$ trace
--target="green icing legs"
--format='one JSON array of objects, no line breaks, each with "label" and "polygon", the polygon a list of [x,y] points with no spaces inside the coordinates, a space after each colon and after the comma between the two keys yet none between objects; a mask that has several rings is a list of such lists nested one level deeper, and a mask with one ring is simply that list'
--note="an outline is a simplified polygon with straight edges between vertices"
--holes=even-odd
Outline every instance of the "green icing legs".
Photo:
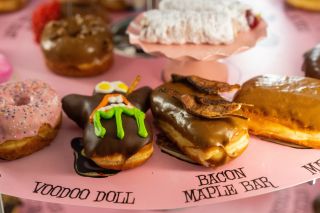
[{"label": "green icing legs", "polygon": [[101,122],[101,118],[106,119],[110,119],[114,117],[115,117],[117,130],[117,137],[122,140],[124,138],[125,134],[122,123],[122,119],[121,118],[123,112],[126,115],[135,117],[136,122],[138,127],[138,135],[141,137],[145,138],[149,135],[147,131],[144,123],[145,115],[142,111],[137,108],[133,107],[134,108],[121,107],[117,106],[119,107],[114,107],[110,109],[107,111],[101,111],[97,110],[94,114],[93,119],[94,128],[96,136],[99,137],[103,138],[104,137],[106,133],[106,129],[102,126]]}]

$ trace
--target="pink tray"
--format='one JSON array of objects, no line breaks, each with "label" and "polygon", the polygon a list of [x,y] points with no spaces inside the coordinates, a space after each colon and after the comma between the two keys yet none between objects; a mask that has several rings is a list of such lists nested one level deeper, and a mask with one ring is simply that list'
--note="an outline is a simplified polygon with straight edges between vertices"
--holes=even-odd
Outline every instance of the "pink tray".
[{"label": "pink tray", "polygon": [[[231,213],[235,212],[240,213],[268,213],[273,212],[290,213],[298,211],[305,213],[312,213],[314,212],[312,207],[314,199],[319,195],[319,190],[320,184],[313,185],[303,184],[296,187],[293,187],[289,189],[250,198],[233,201],[225,203],[203,206],[199,207],[171,210],[170,213],[192,213],[196,212],[207,213],[218,212]],[[85,213],[89,212],[100,213],[104,213],[107,211],[102,208],[95,208],[66,205],[28,200],[22,200],[23,205],[20,209],[20,213],[34,213],[32,212],[51,213],[55,212],[64,213]],[[113,210],[109,209],[107,213],[129,213],[125,210]],[[135,211],[141,213],[159,213],[159,211],[148,210],[150,211]]]},{"label": "pink tray", "polygon": [[[100,179],[87,178],[79,176],[73,170],[73,152],[70,145],[71,138],[81,136],[81,130],[64,115],[62,127],[58,136],[49,147],[30,156],[22,159],[10,162],[0,161],[0,192],[35,200],[92,207],[99,207],[121,209],[170,209],[195,206],[199,206],[255,196],[283,189],[315,179],[320,177],[320,150],[305,150],[295,149],[267,142],[251,137],[248,149],[238,158],[232,162],[216,169],[207,169],[180,161],[160,152],[156,145],[155,153],[147,163],[136,169],[122,172],[112,177]],[[74,79],[57,76],[48,71],[44,63],[40,49],[33,41],[32,35],[29,29],[30,10],[34,5],[30,4],[29,8],[19,13],[10,14],[1,17],[0,32],[0,50],[10,58],[15,70],[13,79],[38,78],[50,83],[58,92],[61,97],[69,93],[91,94],[93,87],[98,81],[105,80],[111,81],[120,79],[129,84],[138,73],[143,77],[140,86],[147,85],[155,87],[161,84],[161,70],[164,61],[160,59],[135,59],[116,56],[114,66],[109,72],[98,77],[81,79]],[[267,14],[262,14],[267,20],[270,32],[268,38],[253,49],[233,57],[228,61],[228,65],[233,69],[233,74],[229,76],[228,82],[242,82],[256,75],[266,73],[285,75],[304,75],[300,70],[302,62],[302,54],[316,44],[319,37],[318,15],[314,14],[297,13],[293,11],[283,11],[281,1],[269,3],[265,1],[258,5]],[[55,186],[57,191],[59,187],[82,192],[82,198],[59,198],[50,192]],[[292,19],[292,15],[309,23],[307,28],[301,29]],[[214,177],[219,176],[222,182],[200,186],[201,183],[205,185],[210,174]],[[109,193],[108,201],[95,201],[100,191],[100,196]],[[189,197],[193,197],[191,189],[196,197],[202,199],[196,202],[191,201]],[[214,188],[217,192],[209,198],[208,192],[214,193]],[[14,36],[7,31],[15,30]],[[118,200],[111,198],[120,195]],[[221,174],[229,177],[224,179]],[[125,204],[119,202],[125,199]],[[224,196],[228,191],[229,195]]]}]

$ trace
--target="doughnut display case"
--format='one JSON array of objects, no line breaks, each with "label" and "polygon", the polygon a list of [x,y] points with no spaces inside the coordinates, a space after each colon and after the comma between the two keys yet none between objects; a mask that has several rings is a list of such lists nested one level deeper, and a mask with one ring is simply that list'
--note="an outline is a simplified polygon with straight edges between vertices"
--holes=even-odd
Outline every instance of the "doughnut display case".
[{"label": "doughnut display case", "polygon": [[[188,208],[182,211],[190,212],[196,207],[208,212],[214,208],[230,211],[256,204],[257,208],[261,208],[270,211],[268,204],[281,209],[275,200],[291,195],[296,197],[283,202],[291,203],[290,208],[296,208],[297,203],[293,199],[301,200],[301,193],[311,197],[316,197],[318,184],[296,186],[304,183],[314,181],[320,177],[320,151],[316,149],[305,149],[288,147],[250,136],[250,144],[242,155],[229,163],[214,169],[209,169],[177,159],[163,152],[155,144],[153,156],[143,165],[135,169],[118,172],[99,178],[88,177],[77,174],[74,167],[77,148],[71,144],[82,136],[82,131],[63,113],[61,128],[51,145],[27,157],[12,161],[0,160],[0,193],[16,196],[25,199],[31,199],[29,207],[33,205],[42,205],[42,211],[46,212],[45,208],[61,208],[61,212],[74,211],[78,208],[89,210],[96,207],[123,210],[156,210]],[[31,1],[26,8],[18,12],[0,15],[0,56],[4,55],[12,67],[12,75],[8,73],[7,69],[2,69],[2,61],[0,61],[0,82],[30,79],[39,79],[51,85],[61,98],[72,93],[77,94],[90,95],[98,82],[120,80],[129,85],[138,75],[142,76],[138,86],[148,86],[155,88],[163,83],[162,70],[166,62],[162,57],[151,57],[129,45],[127,52],[115,45],[114,63],[111,69],[101,75],[88,78],[73,78],[56,75],[47,69],[40,47],[34,40],[30,25],[31,13],[41,1]],[[244,52],[228,57],[224,62],[228,67],[227,82],[240,84],[255,76],[263,74],[272,74],[296,76],[302,76],[303,54],[319,43],[320,31],[319,14],[302,11],[288,7],[281,0],[266,0],[257,2],[247,1],[260,13],[267,25],[267,36],[253,47]],[[111,13],[114,32],[124,32],[122,25],[129,25],[128,18],[132,19],[137,13]],[[146,119],[152,124],[153,118],[149,111]],[[35,201],[50,202],[47,204],[40,204]]]}]

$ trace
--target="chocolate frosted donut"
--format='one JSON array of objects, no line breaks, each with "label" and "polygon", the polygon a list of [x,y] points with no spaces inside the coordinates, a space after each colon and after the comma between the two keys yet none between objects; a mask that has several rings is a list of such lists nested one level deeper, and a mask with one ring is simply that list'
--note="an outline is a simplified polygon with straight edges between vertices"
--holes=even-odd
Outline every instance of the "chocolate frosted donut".
[{"label": "chocolate frosted donut", "polygon": [[41,46],[46,59],[46,63],[51,70],[58,74],[77,77],[97,75],[107,70],[111,66],[113,53],[112,52],[113,47],[111,35],[105,23],[101,18],[89,15],[84,16],[76,15],[76,16],[61,20],[49,22],[42,33],[41,40]]},{"label": "chocolate frosted donut", "polygon": [[304,55],[305,60],[302,68],[305,73],[305,76],[309,77],[316,78],[320,79],[320,44],[318,45]]},{"label": "chocolate frosted donut", "polygon": [[[151,109],[158,125],[168,138],[174,143],[190,158],[200,164],[207,167],[214,167],[225,163],[241,154],[248,145],[248,139],[247,122],[245,119],[232,116],[222,115],[215,118],[203,117],[208,113],[201,112],[202,116],[195,113],[198,112],[187,108],[181,100],[178,100],[176,94],[181,94],[181,97],[195,96],[200,98],[204,96],[216,98],[214,94],[204,94],[199,87],[197,90],[190,77],[190,81],[172,82],[166,83],[155,89],[151,96]],[[202,106],[208,106],[212,109],[209,105],[203,103]],[[206,87],[201,87],[208,89],[207,92],[212,91]],[[219,100],[218,103],[223,101]]]},{"label": "chocolate frosted donut", "polygon": [[[91,96],[85,96],[72,94],[63,98],[62,103],[63,109],[70,119],[76,122],[78,126],[84,129],[83,140],[84,152],[86,156],[92,160],[98,165],[103,168],[120,170],[132,168],[138,166],[147,160],[151,155],[153,151],[152,140],[153,142],[153,134],[151,129],[148,124],[144,122],[144,112],[148,110],[149,106],[149,96],[152,90],[147,87],[143,87],[134,91],[127,95],[123,92],[112,91],[105,94],[98,90]],[[112,113],[116,113],[110,117],[108,113]],[[118,85],[123,83],[116,82]],[[110,102],[105,102],[106,99]]]}]

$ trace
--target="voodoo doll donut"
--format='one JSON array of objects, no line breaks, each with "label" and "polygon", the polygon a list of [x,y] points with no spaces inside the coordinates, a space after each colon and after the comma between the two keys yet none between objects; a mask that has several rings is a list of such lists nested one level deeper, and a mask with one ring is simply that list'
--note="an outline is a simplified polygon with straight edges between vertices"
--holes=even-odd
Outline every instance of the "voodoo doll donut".
[{"label": "voodoo doll donut", "polygon": [[152,90],[148,87],[143,87],[133,91],[134,84],[129,89],[124,83],[119,81],[111,82],[99,82],[95,88],[93,96],[86,96],[74,94],[69,95],[63,98],[62,103],[63,109],[69,118],[76,122],[78,126],[84,130],[83,139],[84,154],[100,167],[107,169],[122,170],[133,168],[138,166],[145,162],[153,153],[153,133],[145,120],[145,113],[149,108],[149,97]]}]

